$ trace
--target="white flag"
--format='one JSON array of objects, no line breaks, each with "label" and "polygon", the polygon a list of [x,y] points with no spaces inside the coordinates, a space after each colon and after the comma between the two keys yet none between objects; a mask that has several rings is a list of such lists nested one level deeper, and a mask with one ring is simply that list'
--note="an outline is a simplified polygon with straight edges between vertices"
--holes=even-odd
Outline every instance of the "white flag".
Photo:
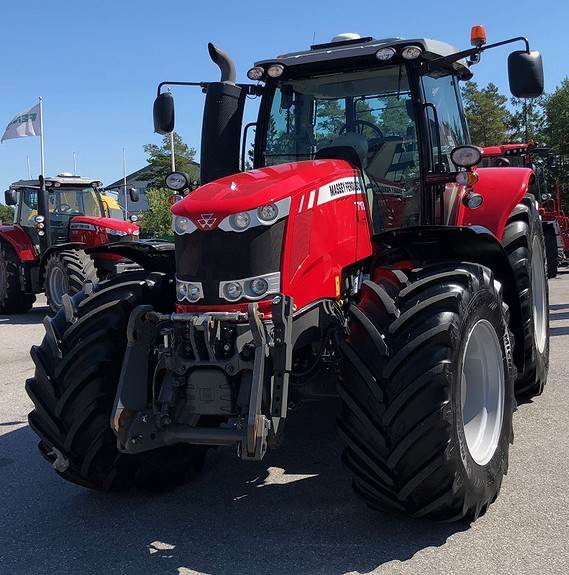
[{"label": "white flag", "polygon": [[40,111],[40,105],[38,104],[28,111],[18,114],[8,125],[0,142],[4,142],[4,140],[24,137],[29,136],[41,136]]}]

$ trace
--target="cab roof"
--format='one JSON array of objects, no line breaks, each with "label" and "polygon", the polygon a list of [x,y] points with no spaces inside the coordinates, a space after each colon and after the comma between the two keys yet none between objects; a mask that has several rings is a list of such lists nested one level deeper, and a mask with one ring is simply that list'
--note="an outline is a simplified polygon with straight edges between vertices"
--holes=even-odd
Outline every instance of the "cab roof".
[{"label": "cab roof", "polygon": [[[45,177],[46,187],[50,187],[56,184],[60,185],[56,187],[71,186],[75,187],[80,186],[89,187],[95,182],[101,184],[99,180],[81,177],[82,176],[57,176],[53,177]],[[31,180],[18,180],[10,185],[10,189],[16,189],[26,187],[40,187],[39,179],[33,179]]]},{"label": "cab roof", "polygon": [[[400,48],[411,45],[420,46],[423,50],[423,54],[419,57],[424,61],[433,60],[437,58],[449,56],[459,51],[450,44],[440,41],[426,38],[416,39],[390,38],[376,39],[369,36],[355,39],[335,41],[325,44],[312,45],[308,50],[283,54],[273,59],[262,60],[255,63],[255,66],[267,67],[272,64],[279,63],[283,64],[287,70],[293,73],[301,67],[305,69],[317,69],[320,65],[328,71],[336,65],[339,69],[349,66],[354,66],[378,64],[374,54],[381,48],[392,47],[397,50],[397,55],[386,63],[400,63],[405,61],[399,56]],[[468,79],[473,77],[465,59],[445,64],[449,71],[453,70],[457,72],[461,78]]]}]

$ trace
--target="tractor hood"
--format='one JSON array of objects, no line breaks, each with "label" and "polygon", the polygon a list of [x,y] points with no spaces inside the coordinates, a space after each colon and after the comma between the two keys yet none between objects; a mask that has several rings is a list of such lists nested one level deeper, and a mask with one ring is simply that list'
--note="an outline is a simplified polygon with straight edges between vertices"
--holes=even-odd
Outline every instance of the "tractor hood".
[{"label": "tractor hood", "polygon": [[113,218],[86,216],[74,216],[71,220],[70,228],[72,229],[80,230],[101,231],[120,236],[127,235],[138,235],[139,231],[139,227],[130,221],[126,221]]},{"label": "tractor hood", "polygon": [[[236,174],[213,181],[198,188],[172,207],[172,214],[190,218],[194,223],[205,214],[211,216],[211,220],[215,219],[216,225],[228,215],[249,210],[315,189],[334,180],[355,175],[357,170],[344,160],[312,160],[276,165]],[[218,227],[214,224],[210,229]]]}]

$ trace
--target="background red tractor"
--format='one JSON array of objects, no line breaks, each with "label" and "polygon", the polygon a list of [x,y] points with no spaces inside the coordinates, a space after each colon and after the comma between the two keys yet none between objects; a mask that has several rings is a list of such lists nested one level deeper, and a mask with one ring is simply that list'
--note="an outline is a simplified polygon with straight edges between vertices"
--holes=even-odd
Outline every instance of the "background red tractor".
[{"label": "background red tractor", "polygon": [[[63,294],[75,294],[88,282],[96,283],[100,279],[104,279],[132,266],[124,257],[112,254],[88,254],[85,249],[118,241],[131,240],[139,235],[138,227],[132,222],[109,217],[101,195],[101,182],[66,174],[37,180],[21,180],[12,184],[5,194],[6,204],[16,206],[15,223],[0,225],[0,313],[18,313],[28,311],[35,300],[35,294],[45,290],[49,307],[56,312],[62,305]],[[131,192],[135,198],[137,192]]]},{"label": "background red tractor", "polygon": [[[476,168],[483,152],[470,144],[458,86],[486,49],[522,40],[524,48],[508,56],[510,87],[516,97],[536,97],[544,90],[541,58],[522,37],[486,46],[482,27],[474,27],[471,48],[460,52],[443,42],[426,39],[376,39],[348,34],[305,50],[258,62],[247,74],[254,84],[238,84],[231,58],[210,43],[209,54],[222,71],[219,82],[193,82],[206,92],[201,152],[201,186],[172,206],[175,245],[127,243],[120,250],[147,270],[146,276],[125,274],[100,285],[92,294],[79,293],[47,324],[44,342],[31,350],[37,371],[25,386],[35,406],[28,419],[40,439],[40,451],[62,477],[84,486],[101,490],[179,482],[201,468],[208,447],[232,444],[243,460],[258,460],[282,442],[289,405],[335,396],[341,404],[338,428],[345,445],[344,460],[352,473],[354,490],[373,507],[441,520],[476,519],[495,500],[507,469],[515,400],[541,394],[548,374],[548,299],[543,232],[535,199],[528,192],[533,173],[529,168]],[[262,96],[256,125],[253,170],[239,173],[243,110],[246,96]],[[156,131],[163,133],[174,130],[174,98],[160,86],[154,109]],[[189,184],[185,174],[172,174],[169,185],[180,191]]]}]

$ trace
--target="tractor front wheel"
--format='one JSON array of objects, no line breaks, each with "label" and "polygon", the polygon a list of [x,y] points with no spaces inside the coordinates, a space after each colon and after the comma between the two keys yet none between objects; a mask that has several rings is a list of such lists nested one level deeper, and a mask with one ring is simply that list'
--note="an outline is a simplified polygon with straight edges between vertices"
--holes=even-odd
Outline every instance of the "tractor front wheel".
[{"label": "tractor front wheel", "polygon": [[342,404],[339,431],[345,442],[344,460],[352,473],[354,489],[371,507],[444,521],[475,520],[496,498],[508,465],[509,444],[513,441],[512,422],[515,370],[513,366],[511,336],[508,329],[508,309],[502,301],[500,284],[494,281],[491,270],[475,264],[458,262],[433,265],[411,273],[400,287],[383,276],[376,282],[364,282],[359,303],[350,307],[349,335],[341,346],[343,354],[343,372],[339,387]]},{"label": "tractor front wheel", "polygon": [[93,259],[84,250],[66,250],[50,255],[46,263],[44,275],[44,283],[47,302],[54,314],[63,306],[62,299],[64,294],[74,295],[80,291],[86,282],[97,283],[98,278]]},{"label": "tractor front wheel", "polygon": [[47,330],[41,345],[33,347],[31,353],[35,366],[35,376],[26,382],[26,390],[35,405],[29,416],[30,427],[40,437],[39,450],[61,477],[82,486],[98,490],[117,490],[138,487],[155,490],[179,484],[201,468],[206,451],[206,447],[177,444],[134,455],[118,452],[116,437],[111,427],[111,416],[127,342],[127,323],[132,311],[137,305],[148,304],[161,311],[168,311],[164,303],[173,301],[171,285],[163,274],[148,274],[145,279],[125,273],[122,277],[100,284],[99,289],[88,297],[82,292],[72,297],[76,316],[68,319],[63,309],[46,322]]},{"label": "tractor front wheel", "polygon": [[527,399],[541,394],[546,383],[549,363],[549,297],[546,270],[546,254],[542,224],[533,197],[528,195],[517,205],[507,221],[502,240],[503,245],[513,270],[520,304],[523,329],[523,338],[516,342],[516,360],[518,371],[518,378],[516,382],[516,395],[521,399]]},{"label": "tractor front wheel", "polygon": [[24,313],[30,310],[36,300],[35,295],[24,293],[21,286],[19,268],[19,261],[17,255],[9,245],[0,240],[0,314],[7,314]]},{"label": "tractor front wheel", "polygon": [[552,225],[546,225],[543,227],[547,264],[547,277],[550,279],[557,277],[558,271],[558,258],[559,260],[557,241],[557,237],[555,229]]}]

